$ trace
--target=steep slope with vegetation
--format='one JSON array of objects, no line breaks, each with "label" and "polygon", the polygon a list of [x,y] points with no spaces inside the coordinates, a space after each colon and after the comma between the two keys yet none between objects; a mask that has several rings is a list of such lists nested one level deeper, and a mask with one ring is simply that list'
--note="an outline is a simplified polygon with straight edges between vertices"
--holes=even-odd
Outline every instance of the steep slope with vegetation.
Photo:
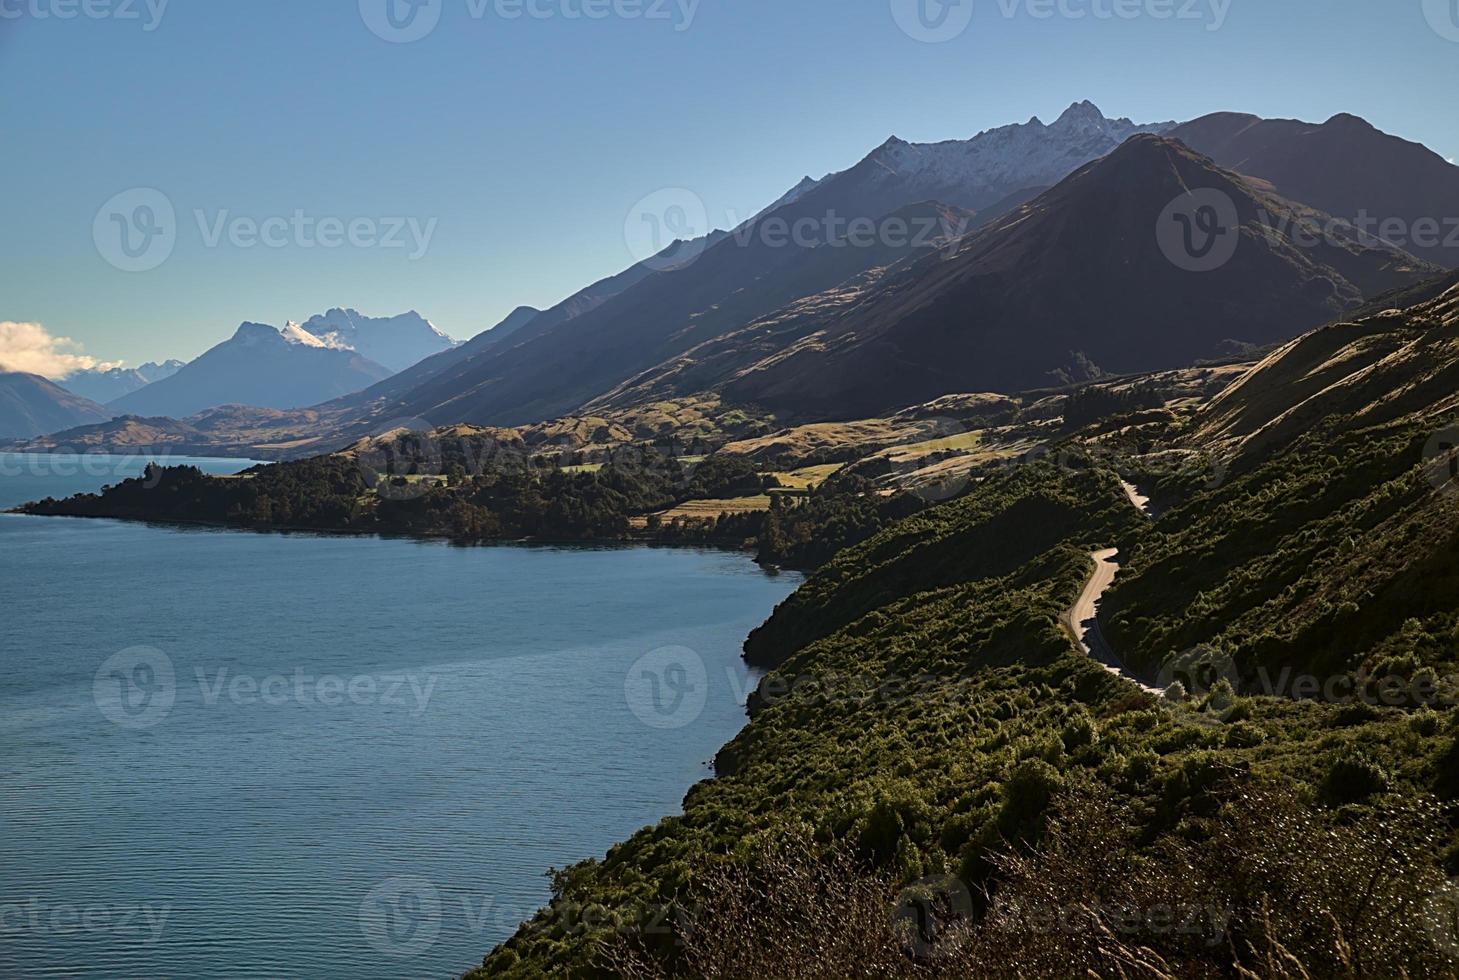
[{"label": "steep slope with vegetation", "polygon": [[1459,374],[1459,285],[1415,307],[1317,331],[1271,356],[1197,416],[1186,442],[1212,444],[1234,454],[1231,477],[1176,503],[1128,558],[1124,574],[1107,599],[1110,637],[1139,663],[1155,670],[1179,651],[1206,644],[1234,663],[1231,673],[1255,686],[1257,671],[1288,666],[1322,676],[1355,671],[1414,684],[1419,674],[1451,675],[1459,666],[1459,571],[1452,556],[1459,541],[1459,490],[1452,473]]},{"label": "steep slope with vegetation", "polygon": [[[1152,471],[1151,456],[1115,460],[1121,471],[1156,480],[1169,507],[1152,523],[1133,510],[1098,446],[989,476],[961,498],[905,519],[831,560],[750,639],[748,656],[771,669],[753,698],[751,725],[718,756],[719,777],[690,792],[683,813],[641,832],[605,856],[554,875],[555,901],[472,976],[606,975],[975,976],[1453,976],[1456,963],[1454,802],[1459,799],[1459,699],[1436,675],[1455,671],[1459,591],[1451,557],[1459,529],[1446,468],[1423,467],[1424,432],[1452,421],[1442,399],[1413,396],[1406,414],[1373,422],[1372,402],[1358,395],[1321,430],[1238,457],[1229,477],[1208,488]],[[1090,550],[1118,545],[1127,563],[1101,613],[1115,648],[1172,684],[1162,699],[1148,695],[1079,655],[1059,619],[1091,571]],[[1254,666],[1305,672],[1366,671],[1354,688],[1264,691],[1246,683]],[[1389,324],[1440,336],[1454,324],[1444,299]],[[1191,440],[1231,405],[1214,404],[1159,451],[1193,451]],[[1395,679],[1406,696],[1381,693]]]},{"label": "steep slope with vegetation", "polygon": [[[968,496],[902,522],[834,560],[776,614],[754,643],[776,667],[755,693],[751,726],[719,754],[719,777],[691,790],[682,813],[638,834],[606,855],[554,875],[555,902],[488,959],[476,976],[698,975],[689,964],[716,961],[727,976],[756,966],[782,975],[833,976],[842,928],[882,938],[864,945],[863,967],[844,976],[1069,976],[1093,969],[1109,972],[1141,948],[1139,977],[1219,975],[1237,961],[1265,976],[1263,960],[1297,956],[1317,975],[1344,975],[1345,942],[1360,942],[1379,976],[1406,969],[1437,976],[1455,953],[1424,928],[1433,903],[1450,900],[1439,856],[1452,837],[1430,792],[1451,791],[1445,761],[1455,754],[1452,719],[1438,713],[1232,696],[1225,687],[1190,700],[1157,700],[1077,654],[1058,619],[1091,571],[1087,548],[1117,542],[1131,548],[1149,534],[1111,473],[1038,464],[978,485]],[[966,902],[937,942],[885,927],[921,886]],[[827,910],[756,878],[768,865],[773,875],[809,874],[823,883]],[[1152,920],[1198,909],[1219,922],[1195,935]],[[1052,512],[1082,517],[1077,530],[1049,548],[1044,527]],[[1023,920],[1061,915],[1087,920],[1092,938]],[[1082,841],[1082,852],[1039,849],[1049,837]],[[782,855],[809,853],[812,873]],[[815,935],[788,938],[808,916]],[[1195,864],[1219,851],[1241,861]],[[1392,850],[1373,867],[1374,841]],[[1350,901],[1362,886],[1372,889],[1366,904]],[[1300,913],[1269,914],[1300,900]],[[1028,908],[1029,893],[1052,906]],[[996,556],[976,545],[998,540]]]}]

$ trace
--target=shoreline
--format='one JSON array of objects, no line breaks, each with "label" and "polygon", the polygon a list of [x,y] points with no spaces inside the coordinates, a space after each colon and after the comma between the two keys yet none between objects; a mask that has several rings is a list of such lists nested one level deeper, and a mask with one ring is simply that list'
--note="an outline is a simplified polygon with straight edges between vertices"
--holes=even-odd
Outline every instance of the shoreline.
[{"label": "shoreline", "polygon": [[175,529],[201,529],[255,534],[306,535],[325,537],[375,538],[383,540],[402,540],[446,544],[455,547],[526,547],[595,548],[606,550],[637,548],[679,548],[742,554],[768,574],[787,572],[810,575],[815,569],[762,562],[746,548],[712,540],[696,541],[668,541],[647,536],[633,536],[622,538],[512,538],[464,540],[441,534],[303,526],[255,526],[182,518],[163,519],[97,514],[40,514],[29,512],[26,505],[0,510],[0,516],[43,519],[87,521],[111,521]]}]

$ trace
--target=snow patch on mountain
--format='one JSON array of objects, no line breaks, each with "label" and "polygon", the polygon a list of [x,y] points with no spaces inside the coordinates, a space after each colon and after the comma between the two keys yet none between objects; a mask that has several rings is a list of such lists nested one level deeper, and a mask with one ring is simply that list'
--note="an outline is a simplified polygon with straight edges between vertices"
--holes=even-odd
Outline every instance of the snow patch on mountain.
[{"label": "snow patch on mountain", "polygon": [[1053,185],[1083,165],[1107,154],[1132,136],[1143,133],[1163,134],[1178,125],[1174,122],[1137,124],[1126,118],[1109,119],[1093,103],[1085,101],[1069,106],[1051,126],[1035,117],[1025,124],[1014,124],[987,130],[970,139],[919,144],[909,143],[894,136],[868,156],[862,165],[873,172],[881,171],[887,179],[924,183],[931,187],[959,187],[995,198],[1022,187]]},{"label": "snow patch on mountain", "polygon": [[[414,310],[393,317],[375,318],[364,316],[354,309],[334,308],[301,324],[290,322],[296,342],[308,344],[312,337],[325,347],[353,350],[393,371],[401,371],[432,355],[456,346],[456,342]],[[286,326],[285,335],[291,335]]]}]

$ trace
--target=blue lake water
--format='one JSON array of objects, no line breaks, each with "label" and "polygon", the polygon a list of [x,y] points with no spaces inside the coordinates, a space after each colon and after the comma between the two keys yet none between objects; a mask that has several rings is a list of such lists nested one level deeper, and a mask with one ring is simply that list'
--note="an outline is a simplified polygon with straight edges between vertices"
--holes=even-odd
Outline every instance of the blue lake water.
[{"label": "blue lake water", "polygon": [[[549,897],[545,870],[600,855],[614,842],[674,812],[718,748],[741,728],[749,677],[738,656],[743,639],[799,582],[797,575],[770,576],[738,554],[678,549],[463,548],[402,540],[179,529],[115,522],[0,516],[0,975],[8,977],[452,977],[471,967]],[[140,472],[144,461],[0,457],[0,507],[97,487]],[[247,463],[172,459],[228,474]]]}]

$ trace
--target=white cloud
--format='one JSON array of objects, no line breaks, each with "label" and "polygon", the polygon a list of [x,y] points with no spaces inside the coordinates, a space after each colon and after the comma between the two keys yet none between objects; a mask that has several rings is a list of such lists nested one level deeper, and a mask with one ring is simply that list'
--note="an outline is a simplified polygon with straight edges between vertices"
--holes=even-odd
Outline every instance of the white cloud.
[{"label": "white cloud", "polygon": [[53,380],[59,380],[79,371],[97,368],[105,370],[119,365],[116,363],[105,363],[82,353],[81,345],[69,338],[53,336],[39,323],[0,321],[0,372],[20,372],[34,374]]}]

